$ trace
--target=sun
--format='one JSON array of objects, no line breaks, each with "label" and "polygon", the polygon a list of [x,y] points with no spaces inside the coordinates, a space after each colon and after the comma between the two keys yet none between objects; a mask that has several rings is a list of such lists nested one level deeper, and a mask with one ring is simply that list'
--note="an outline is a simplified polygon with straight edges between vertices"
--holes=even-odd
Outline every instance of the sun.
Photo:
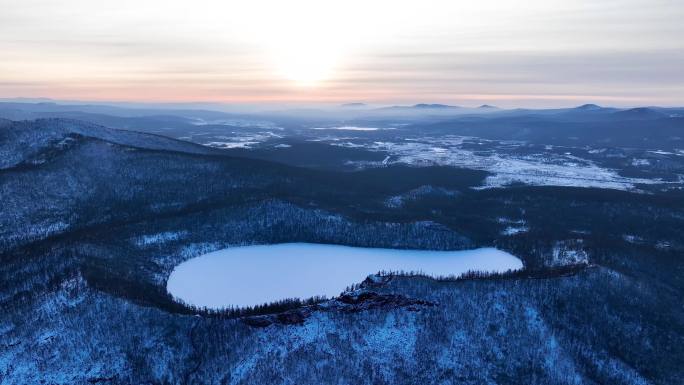
[{"label": "sun", "polygon": [[311,87],[318,85],[331,77],[334,71],[339,65],[341,59],[342,51],[339,46],[331,45],[325,45],[315,41],[307,40],[303,40],[280,45],[274,49],[273,62],[278,75],[301,86]]},{"label": "sun", "polygon": [[271,56],[271,61],[278,75],[299,85],[308,86],[314,86],[330,78],[338,67],[346,53],[349,41],[344,28],[331,22],[325,15],[323,11],[315,9],[321,4],[311,5],[308,12],[296,13],[289,24],[275,23],[268,33],[267,49]]},{"label": "sun", "polygon": [[240,28],[250,39],[257,41],[264,56],[266,66],[271,68],[273,75],[299,86],[311,87],[319,85],[332,78],[350,52],[350,48],[358,39],[359,28],[350,28],[347,24],[352,19],[348,6],[342,7],[342,3],[310,0],[277,1],[256,0],[241,9],[244,14],[251,15],[257,13],[258,17],[246,17],[246,19],[260,21]]},{"label": "sun", "polygon": [[256,42],[266,65],[278,78],[287,80],[298,86],[318,86],[336,77],[344,66],[352,62],[360,47],[368,42],[404,27],[406,23],[402,22],[410,13],[405,5],[400,7],[398,3],[409,3],[408,0],[378,0],[371,2],[360,0],[335,1],[306,0],[276,1],[272,0],[254,0],[226,8],[227,12],[241,15],[234,20],[233,28],[247,41]]}]

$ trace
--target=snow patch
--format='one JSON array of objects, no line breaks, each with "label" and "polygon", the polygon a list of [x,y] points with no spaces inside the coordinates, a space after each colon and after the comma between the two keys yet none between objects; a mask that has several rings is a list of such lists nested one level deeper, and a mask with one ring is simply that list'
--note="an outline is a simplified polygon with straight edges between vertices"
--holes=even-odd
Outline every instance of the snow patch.
[{"label": "snow patch", "polygon": [[388,130],[395,129],[393,128],[388,128],[370,127],[348,126],[339,126],[337,127],[314,127],[310,129],[315,130],[332,130],[355,131],[369,131]]},{"label": "snow patch", "polygon": [[548,265],[553,266],[560,266],[580,264],[588,264],[588,255],[583,248],[583,240],[579,239],[575,239],[573,240],[559,241],[555,243],[552,252],[552,258]]},{"label": "snow patch", "polygon": [[188,236],[188,231],[181,231],[179,232],[164,232],[153,234],[147,235],[143,235],[134,239],[133,242],[136,246],[140,247],[144,247],[152,245],[164,244],[165,243],[182,239]]},{"label": "snow patch", "polygon": [[501,233],[502,235],[509,236],[527,232],[529,228],[525,226],[507,226]]},{"label": "snow patch", "polygon": [[622,237],[626,242],[634,244],[640,244],[644,242],[643,238],[640,237],[635,235],[628,234],[624,234]]}]

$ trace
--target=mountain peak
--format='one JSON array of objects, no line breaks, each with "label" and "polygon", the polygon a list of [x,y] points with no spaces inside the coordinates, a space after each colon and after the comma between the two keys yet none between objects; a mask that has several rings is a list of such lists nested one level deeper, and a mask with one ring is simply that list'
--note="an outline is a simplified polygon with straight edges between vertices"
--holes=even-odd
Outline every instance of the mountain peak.
[{"label": "mountain peak", "polygon": [[637,107],[633,108],[616,112],[616,116],[617,115],[624,118],[637,119],[648,119],[666,117],[667,115],[653,108],[647,107]]},{"label": "mountain peak", "polygon": [[601,106],[594,104],[585,104],[575,108],[575,109],[580,110],[590,111],[591,110],[598,110],[602,108]]},{"label": "mountain peak", "polygon": [[433,104],[419,103],[421,104],[416,104],[413,106],[414,108],[427,109],[440,109],[455,108],[459,108],[455,106],[446,105],[442,104]]}]

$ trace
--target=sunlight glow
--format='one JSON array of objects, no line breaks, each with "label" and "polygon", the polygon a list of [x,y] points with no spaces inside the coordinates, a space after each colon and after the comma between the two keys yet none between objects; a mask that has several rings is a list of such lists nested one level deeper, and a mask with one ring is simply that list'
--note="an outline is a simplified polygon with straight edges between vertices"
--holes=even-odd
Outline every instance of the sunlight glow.
[{"label": "sunlight glow", "polygon": [[74,99],[120,99],[326,102],[356,100],[383,102],[429,102],[460,103],[471,94],[495,104],[513,97],[556,104],[555,98],[567,100],[593,94],[592,100],[635,100],[678,104],[684,95],[681,72],[684,61],[684,8],[679,0],[621,0],[618,5],[615,0],[528,0],[524,4],[510,0],[463,1],[459,0],[197,0],[100,0],[0,0],[0,97],[48,97]]},{"label": "sunlight glow", "polygon": [[283,31],[279,34],[275,31],[265,48],[269,56],[269,60],[275,68],[276,74],[303,86],[313,86],[330,77],[333,71],[343,57],[345,48],[344,43],[339,37],[331,34],[329,30],[322,30],[316,27],[310,26],[299,29]]},{"label": "sunlight glow", "polygon": [[[271,63],[278,75],[301,86],[316,86],[321,82],[332,77],[335,71],[340,69],[351,55],[364,44],[389,35],[399,30],[398,26],[411,14],[412,7],[409,2],[397,1],[393,2],[385,1],[365,2],[354,0],[343,2],[327,2],[312,0],[296,0],[285,2],[275,2],[264,0],[255,0],[248,5],[244,5],[239,9],[245,20],[259,20],[259,23],[239,26],[246,32],[247,39],[257,41],[263,48],[267,61]],[[387,13],[388,8],[393,7],[395,12]]]}]

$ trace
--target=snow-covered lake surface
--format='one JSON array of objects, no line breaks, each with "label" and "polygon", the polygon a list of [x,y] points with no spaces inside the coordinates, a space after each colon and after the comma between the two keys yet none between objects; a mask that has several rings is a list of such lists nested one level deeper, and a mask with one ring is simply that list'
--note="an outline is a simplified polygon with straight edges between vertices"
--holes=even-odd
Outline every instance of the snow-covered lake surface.
[{"label": "snow-covered lake surface", "polygon": [[192,305],[211,308],[220,308],[232,306],[251,306],[289,298],[307,298],[324,295],[328,297],[338,296],[349,285],[363,281],[368,275],[383,271],[407,271],[420,272],[433,276],[460,275],[469,271],[503,272],[523,268],[521,260],[506,252],[493,248],[486,248],[458,251],[405,250],[351,247],[335,245],[296,243],[236,247],[220,250],[191,259],[177,266],[168,278],[167,289],[174,297]]}]

